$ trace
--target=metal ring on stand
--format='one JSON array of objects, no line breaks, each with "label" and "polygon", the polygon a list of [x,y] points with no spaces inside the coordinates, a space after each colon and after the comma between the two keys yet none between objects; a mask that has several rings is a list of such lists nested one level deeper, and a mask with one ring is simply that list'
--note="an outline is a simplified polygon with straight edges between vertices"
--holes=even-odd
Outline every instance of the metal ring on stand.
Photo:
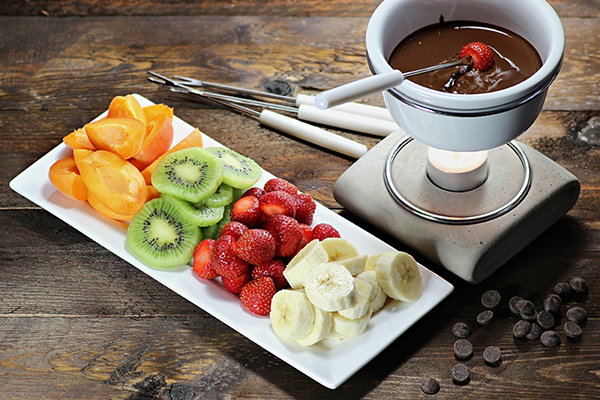
[{"label": "metal ring on stand", "polygon": [[455,217],[438,214],[427,211],[413,204],[401,195],[395,186],[392,180],[392,164],[401,150],[414,139],[410,136],[406,136],[397,143],[392,149],[386,161],[384,173],[384,182],[386,187],[394,199],[401,205],[410,212],[418,216],[428,220],[447,224],[460,225],[473,224],[488,221],[504,214],[511,210],[523,200],[531,187],[532,177],[530,164],[525,154],[515,141],[512,141],[507,144],[515,153],[519,158],[524,170],[524,178],[522,186],[516,195],[504,205],[492,211],[485,213],[471,216],[461,217]]}]

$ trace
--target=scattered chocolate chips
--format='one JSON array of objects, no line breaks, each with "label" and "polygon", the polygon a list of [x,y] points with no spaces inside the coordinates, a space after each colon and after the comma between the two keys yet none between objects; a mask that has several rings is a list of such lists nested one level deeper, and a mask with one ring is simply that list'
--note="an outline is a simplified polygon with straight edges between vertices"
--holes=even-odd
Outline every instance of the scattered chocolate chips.
[{"label": "scattered chocolate chips", "polygon": [[502,354],[500,349],[496,346],[490,346],[485,349],[483,353],[483,357],[486,363],[492,366],[496,366],[500,363],[501,357]]},{"label": "scattered chocolate chips", "polygon": [[581,307],[577,306],[576,306],[569,308],[566,313],[566,316],[568,320],[577,324],[579,324],[583,322],[587,319],[587,314],[586,310]]},{"label": "scattered chocolate chips", "polygon": [[478,314],[478,315],[476,319],[478,324],[483,325],[487,325],[492,319],[494,315],[494,312],[490,310],[486,310]]},{"label": "scattered chocolate chips", "polygon": [[569,283],[563,282],[559,282],[561,283],[556,284],[554,289],[554,293],[560,296],[563,302],[568,300],[571,298],[572,294],[572,289]]},{"label": "scattered chocolate chips", "polygon": [[519,320],[513,327],[513,335],[517,338],[521,338],[526,337],[527,333],[528,335],[531,330],[531,328],[532,324],[528,321],[524,320]]},{"label": "scattered chocolate chips", "polygon": [[469,324],[464,322],[458,322],[453,325],[452,329],[452,333],[453,333],[455,337],[462,339],[469,337],[471,334],[471,328]]},{"label": "scattered chocolate chips", "polygon": [[560,297],[556,294],[551,294],[543,301],[542,305],[542,309],[545,311],[552,313],[554,315],[559,315],[560,313],[560,308],[562,304],[562,301]]},{"label": "scattered chocolate chips", "polygon": [[538,313],[537,318],[537,324],[542,328],[546,330],[551,329],[553,326],[554,328],[555,320],[553,316],[550,312],[546,311],[542,311]]},{"label": "scattered chocolate chips", "polygon": [[571,289],[575,292],[579,294],[583,294],[584,293],[588,290],[588,286],[586,281],[582,278],[578,277],[573,277],[569,282]]},{"label": "scattered chocolate chips", "polygon": [[541,336],[541,335],[544,331],[537,323],[533,323],[532,322],[530,331],[525,337],[529,340],[539,340]]},{"label": "scattered chocolate chips", "polygon": [[458,384],[462,384],[467,383],[470,375],[469,367],[462,363],[461,363],[455,365],[452,369],[452,373],[453,381]]},{"label": "scattered chocolate chips", "polygon": [[484,307],[488,309],[492,309],[496,307],[497,307],[501,300],[501,297],[499,293],[495,290],[489,290],[485,292],[484,292],[481,298],[481,302]]},{"label": "scattered chocolate chips", "polygon": [[513,296],[509,301],[509,308],[512,313],[518,315],[520,314],[519,302],[524,299],[520,296]]},{"label": "scattered chocolate chips", "polygon": [[454,344],[454,350],[456,357],[461,359],[465,359],[471,356],[473,352],[473,347],[471,343],[466,339],[458,339]]},{"label": "scattered chocolate chips", "polygon": [[438,381],[434,378],[430,378],[423,382],[421,386],[421,390],[426,394],[431,395],[438,393],[440,389],[440,385]]},{"label": "scattered chocolate chips", "polygon": [[531,301],[525,299],[520,301],[519,302],[517,306],[522,310],[520,310],[520,314],[521,318],[527,321],[531,322],[536,321],[537,317],[537,312],[534,305]]},{"label": "scattered chocolate chips", "polygon": [[561,344],[561,339],[557,332],[553,331],[554,330],[549,330],[544,332],[543,332],[540,338],[541,343],[545,346],[548,347],[553,348]]},{"label": "scattered chocolate chips", "polygon": [[582,331],[581,327],[577,324],[571,321],[567,321],[564,326],[564,331],[567,337],[571,339],[577,339],[581,336],[582,332]]}]

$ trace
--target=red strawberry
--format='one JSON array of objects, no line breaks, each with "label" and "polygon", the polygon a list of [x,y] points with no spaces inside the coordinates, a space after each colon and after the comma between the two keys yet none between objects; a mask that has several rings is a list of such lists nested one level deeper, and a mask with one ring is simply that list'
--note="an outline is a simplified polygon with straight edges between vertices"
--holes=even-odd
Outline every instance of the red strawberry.
[{"label": "red strawberry", "polygon": [[251,196],[255,197],[259,200],[261,196],[265,194],[265,190],[259,187],[251,187],[242,194],[242,197]]},{"label": "red strawberry", "polygon": [[273,281],[270,277],[262,276],[255,280],[252,280],[243,287],[240,295],[241,304],[253,314],[264,316],[269,315],[271,308],[271,301],[277,290]]},{"label": "red strawberry", "polygon": [[302,230],[303,235],[302,238],[299,243],[297,248],[294,253],[295,256],[306,244],[313,240],[313,228],[308,225],[304,224],[301,223],[300,226]]},{"label": "red strawberry", "polygon": [[300,193],[295,196],[296,204],[296,213],[295,218],[302,224],[312,225],[313,218],[316,208],[316,203],[309,194]]},{"label": "red strawberry", "polygon": [[196,247],[193,254],[193,270],[196,275],[201,278],[206,279],[215,279],[218,275],[215,270],[211,267],[210,262],[211,253],[214,246],[215,241],[209,238],[201,241]]},{"label": "red strawberry", "polygon": [[256,266],[252,269],[252,278],[257,279],[261,276],[267,276],[271,278],[275,284],[277,290],[288,288],[289,284],[283,273],[286,267],[286,265],[281,259],[275,258],[267,262]]},{"label": "red strawberry", "polygon": [[236,243],[236,251],[238,256],[245,261],[253,265],[262,264],[274,258],[276,247],[276,243],[274,238],[271,233],[266,230],[260,229],[249,229],[242,234]]},{"label": "red strawberry", "polygon": [[229,235],[233,237],[237,241],[242,234],[249,229],[245,224],[236,221],[232,221],[224,225],[219,234],[219,236]]},{"label": "red strawberry", "polygon": [[235,294],[240,294],[243,288],[251,279],[250,273],[245,273],[239,277],[231,279],[223,277],[221,279],[224,287],[229,291]]},{"label": "red strawberry", "polygon": [[230,214],[231,221],[235,221],[240,222],[250,228],[257,227],[262,218],[262,212],[259,206],[259,199],[253,196],[245,196],[235,202],[231,211]]},{"label": "red strawberry", "polygon": [[459,54],[459,58],[464,58],[470,55],[473,63],[473,68],[479,71],[486,71],[490,69],[494,64],[494,58],[492,50],[485,44],[480,42],[473,42],[468,44],[462,48]]},{"label": "red strawberry", "polygon": [[264,192],[280,191],[284,191],[292,195],[297,195],[298,191],[295,185],[283,179],[279,178],[274,178],[267,181],[264,186]]},{"label": "red strawberry", "polygon": [[323,240],[327,238],[340,238],[341,236],[339,232],[332,226],[326,223],[322,223],[317,225],[313,228],[313,239]]},{"label": "red strawberry", "polygon": [[261,210],[267,217],[272,218],[273,216],[282,214],[294,218],[296,213],[296,204],[294,196],[284,191],[274,191],[265,193],[259,200]]},{"label": "red strawberry", "polygon": [[287,257],[293,255],[299,244],[303,236],[303,233],[299,223],[294,218],[284,215],[276,215],[268,221],[265,227],[273,236],[276,242],[276,248],[275,255],[279,257]]},{"label": "red strawberry", "polygon": [[211,254],[210,261],[212,267],[219,275],[228,279],[231,279],[239,277],[247,273],[249,269],[249,264],[237,256],[235,248],[235,239],[229,235],[225,235],[218,238],[214,245],[213,250]]}]

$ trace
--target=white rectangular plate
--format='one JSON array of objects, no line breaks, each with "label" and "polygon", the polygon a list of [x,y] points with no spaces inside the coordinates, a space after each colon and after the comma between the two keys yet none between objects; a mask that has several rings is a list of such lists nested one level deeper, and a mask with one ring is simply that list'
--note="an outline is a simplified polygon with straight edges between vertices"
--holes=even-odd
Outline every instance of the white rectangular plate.
[{"label": "white rectangular plate", "polygon": [[[423,292],[419,299],[410,305],[393,300],[373,316],[366,331],[362,335],[338,341],[327,340],[312,347],[303,347],[291,341],[282,341],[275,334],[267,317],[256,317],[244,309],[235,295],[228,292],[217,282],[200,280],[194,276],[192,269],[188,266],[166,270],[153,269],[136,258],[126,247],[126,223],[114,221],[99,214],[86,203],[70,199],[58,192],[48,179],[48,170],[54,162],[70,153],[71,149],[61,143],[12,180],[9,185],[15,191],[40,206],[118,256],[218,319],[257,344],[329,389],[335,389],[377,355],[404,332],[451,293],[454,286],[420,265],[423,281]],[[377,254],[393,248],[322,205],[317,204],[314,223],[325,222],[335,227],[343,237],[355,244],[361,254]],[[174,143],[179,142],[195,128],[174,116]],[[223,146],[204,134],[204,146]],[[274,175],[265,172],[257,186],[261,186]],[[135,95],[142,106],[154,104],[142,97]]]}]

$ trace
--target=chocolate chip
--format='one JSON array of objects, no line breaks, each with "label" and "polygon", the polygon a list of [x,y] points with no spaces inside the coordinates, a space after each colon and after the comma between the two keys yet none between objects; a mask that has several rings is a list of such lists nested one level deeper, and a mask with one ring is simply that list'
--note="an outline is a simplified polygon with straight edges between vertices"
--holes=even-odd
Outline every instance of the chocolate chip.
[{"label": "chocolate chip", "polygon": [[457,358],[463,359],[467,358],[471,356],[473,352],[473,347],[469,340],[463,339],[458,339],[454,344],[454,351]]},{"label": "chocolate chip", "polygon": [[477,315],[477,323],[481,325],[487,325],[492,319],[494,315],[494,312],[490,310],[486,310]]},{"label": "chocolate chip", "polygon": [[564,331],[567,337],[573,339],[575,339],[579,338],[582,333],[582,331],[581,327],[577,324],[571,321],[567,321],[564,326]]},{"label": "chocolate chip", "polygon": [[438,393],[440,389],[440,385],[438,381],[434,378],[430,378],[423,382],[421,386],[421,390],[426,394],[431,395]]},{"label": "chocolate chip", "polygon": [[485,349],[483,353],[483,357],[486,363],[490,365],[494,366],[498,365],[501,359],[501,354],[502,356],[501,350],[496,346],[490,346]]},{"label": "chocolate chip", "polygon": [[522,319],[532,322],[536,320],[537,318],[537,312],[534,305],[531,301],[527,300],[520,300],[517,307],[521,307],[520,315]]},{"label": "chocolate chip", "polygon": [[586,281],[582,278],[578,277],[575,277],[570,280],[569,284],[572,290],[577,293],[579,294],[583,294],[584,293],[588,290],[588,286]]},{"label": "chocolate chip", "polygon": [[570,284],[565,282],[561,282],[557,284],[556,285],[554,289],[554,293],[560,296],[563,302],[567,301],[571,298],[572,294],[572,290]]},{"label": "chocolate chip", "polygon": [[526,338],[530,340],[538,340],[544,331],[537,323],[532,323],[530,332],[526,335]]},{"label": "chocolate chip", "polygon": [[490,309],[495,308],[500,303],[501,299],[500,293],[495,290],[489,290],[485,292],[484,292],[481,298],[481,302],[484,307]]},{"label": "chocolate chip", "polygon": [[458,322],[453,325],[452,329],[452,333],[453,333],[455,337],[464,339],[470,336],[472,331],[470,325],[464,322]]},{"label": "chocolate chip", "polygon": [[531,330],[531,328],[532,324],[528,321],[524,320],[519,320],[513,327],[513,335],[518,338],[522,338],[526,336]]},{"label": "chocolate chip", "polygon": [[548,331],[543,332],[540,338],[541,341],[544,346],[552,348],[557,346],[560,345],[561,341],[560,337],[557,332],[550,330]]},{"label": "chocolate chip", "polygon": [[587,314],[586,310],[581,307],[577,306],[576,306],[569,308],[566,313],[566,316],[568,320],[577,324],[579,324],[583,322],[587,319]]},{"label": "chocolate chip", "polygon": [[552,294],[548,296],[544,300],[542,304],[542,309],[545,311],[552,313],[554,315],[559,315],[560,313],[560,309],[562,302],[561,297],[556,294]]},{"label": "chocolate chip", "polygon": [[465,383],[468,381],[470,373],[469,368],[464,364],[460,363],[455,365],[452,369],[452,373],[453,381],[456,383],[460,384]]},{"label": "chocolate chip", "polygon": [[554,325],[555,324],[555,320],[553,316],[550,312],[546,311],[542,311],[538,313],[537,318],[537,322],[540,327],[546,330],[551,329]]},{"label": "chocolate chip", "polygon": [[520,313],[520,309],[518,305],[519,303],[519,301],[523,300],[523,298],[519,296],[513,296],[509,301],[509,308],[511,312],[517,315],[521,314]]}]

